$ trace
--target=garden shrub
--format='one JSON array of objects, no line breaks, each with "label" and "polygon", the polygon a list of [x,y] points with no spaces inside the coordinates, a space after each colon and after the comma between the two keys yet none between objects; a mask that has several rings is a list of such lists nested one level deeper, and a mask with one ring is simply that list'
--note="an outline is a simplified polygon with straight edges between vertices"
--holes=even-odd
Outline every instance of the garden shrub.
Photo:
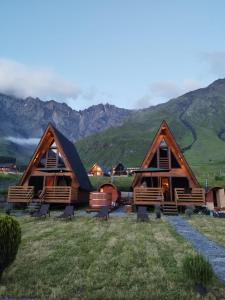
[{"label": "garden shrub", "polygon": [[16,256],[21,240],[21,229],[19,223],[15,219],[11,217],[6,215],[7,216],[0,216],[0,280],[4,270],[13,262]]}]

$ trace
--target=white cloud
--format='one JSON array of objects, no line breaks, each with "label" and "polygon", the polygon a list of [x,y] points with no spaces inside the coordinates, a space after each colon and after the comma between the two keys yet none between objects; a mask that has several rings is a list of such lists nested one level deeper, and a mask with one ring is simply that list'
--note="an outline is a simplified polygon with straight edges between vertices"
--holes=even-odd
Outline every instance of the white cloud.
[{"label": "white cloud", "polygon": [[179,83],[178,83],[174,81],[162,81],[154,82],[150,85],[148,90],[146,94],[137,101],[135,107],[138,108],[145,108],[150,106],[159,104],[167,101],[173,98],[175,98],[190,91],[200,88],[203,85],[199,82],[194,80],[184,80],[183,82]]},{"label": "white cloud", "polygon": [[210,52],[202,52],[200,56],[203,62],[204,62],[208,65],[209,69],[210,72],[214,75],[224,77],[225,75],[225,51],[214,51]]},{"label": "white cloud", "polygon": [[54,98],[60,101],[60,99],[66,102],[65,98],[66,99],[76,99],[80,93],[79,87],[72,83],[64,79],[59,75],[53,71],[48,69],[44,69],[32,68],[23,64],[16,62],[12,60],[0,58],[0,92],[24,98],[29,96],[36,97],[44,98],[45,99]]},{"label": "white cloud", "polygon": [[6,140],[8,140],[14,143],[21,145],[37,145],[40,140],[40,138],[26,138],[28,139],[24,138],[12,137],[8,136],[10,137],[6,137]]}]

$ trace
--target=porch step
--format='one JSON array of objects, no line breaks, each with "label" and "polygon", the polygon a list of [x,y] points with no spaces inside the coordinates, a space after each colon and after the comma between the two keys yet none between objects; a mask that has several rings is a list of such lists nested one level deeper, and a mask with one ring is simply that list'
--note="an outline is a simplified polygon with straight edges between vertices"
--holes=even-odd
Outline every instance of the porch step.
[{"label": "porch step", "polygon": [[26,210],[27,212],[32,214],[34,212],[40,209],[41,205],[41,203],[39,202],[33,202],[29,203]]},{"label": "porch step", "polygon": [[176,203],[167,204],[169,203],[165,204],[164,204],[162,208],[163,208],[163,214],[166,215],[178,215],[178,208]]}]

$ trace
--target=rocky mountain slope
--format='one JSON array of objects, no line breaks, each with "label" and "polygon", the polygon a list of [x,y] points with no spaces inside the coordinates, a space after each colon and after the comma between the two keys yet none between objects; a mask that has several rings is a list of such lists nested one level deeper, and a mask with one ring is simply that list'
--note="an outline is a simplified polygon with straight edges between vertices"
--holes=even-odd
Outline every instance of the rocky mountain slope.
[{"label": "rocky mountain slope", "polygon": [[36,138],[41,136],[48,123],[51,122],[70,139],[74,141],[103,130],[107,128],[119,126],[123,123],[124,119],[131,115],[132,111],[120,108],[107,104],[105,105],[101,104],[89,107],[89,108],[82,111],[78,111],[74,110],[64,103],[59,103],[53,100],[45,102],[37,98],[35,99],[30,97],[25,99],[20,99],[13,97],[0,94],[0,137],[5,137]]},{"label": "rocky mountain slope", "polygon": [[147,150],[154,135],[163,119],[168,122],[174,134],[176,139],[188,160],[194,168],[201,171],[208,168],[210,165],[218,169],[225,169],[225,79],[221,79],[212,83],[208,87],[189,92],[175,99],[170,100],[166,103],[137,112],[126,121],[123,125],[118,128],[111,128],[102,133],[91,136],[76,143],[78,149],[87,166],[90,166],[93,162],[98,161],[99,163],[112,165],[118,161],[122,161],[128,165],[139,166]]}]

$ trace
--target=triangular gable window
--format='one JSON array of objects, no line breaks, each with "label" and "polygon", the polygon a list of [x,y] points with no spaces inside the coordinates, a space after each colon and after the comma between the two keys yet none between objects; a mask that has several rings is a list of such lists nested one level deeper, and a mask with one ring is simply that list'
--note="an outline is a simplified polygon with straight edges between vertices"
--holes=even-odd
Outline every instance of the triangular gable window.
[{"label": "triangular gable window", "polygon": [[153,157],[148,166],[150,168],[157,168],[157,152],[156,152]]},{"label": "triangular gable window", "polygon": [[171,150],[171,167],[174,168],[181,168],[181,167],[179,163],[176,158],[172,152]]}]

